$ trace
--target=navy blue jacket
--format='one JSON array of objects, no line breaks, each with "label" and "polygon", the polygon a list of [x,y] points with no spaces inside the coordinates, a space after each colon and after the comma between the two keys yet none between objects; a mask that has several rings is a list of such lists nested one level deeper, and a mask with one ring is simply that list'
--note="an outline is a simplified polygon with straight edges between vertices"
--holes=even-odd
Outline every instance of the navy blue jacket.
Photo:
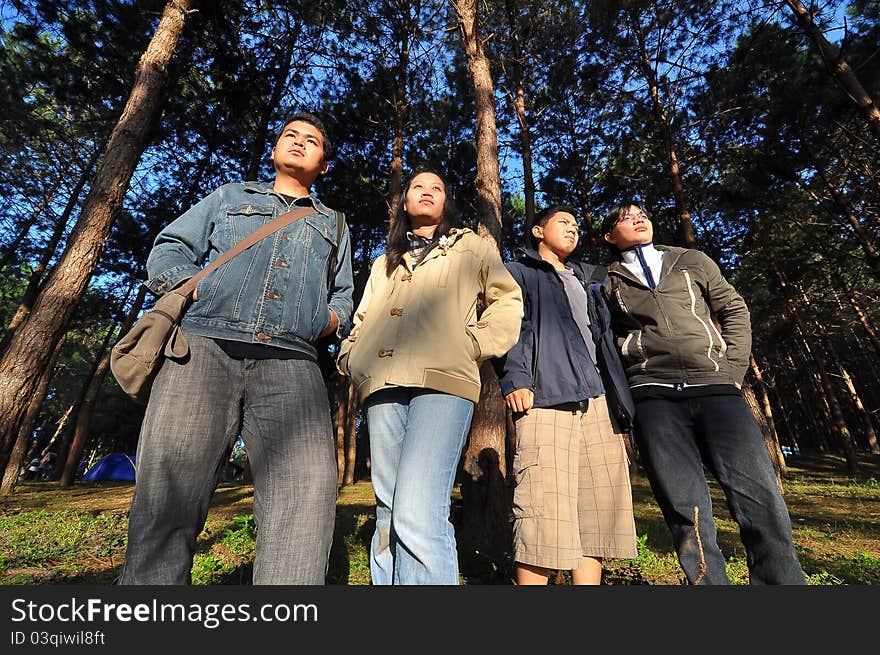
[{"label": "navy blue jacket", "polygon": [[[523,387],[534,391],[534,407],[548,407],[564,403],[576,402],[602,394],[603,389],[596,389],[593,365],[579,329],[570,312],[568,300],[563,284],[552,265],[543,261],[534,250],[520,249],[520,260],[506,266],[523,291],[524,314],[519,340],[505,356],[494,360],[503,396]],[[599,368],[609,408],[623,431],[630,428],[635,410],[629,387],[610,328],[610,314],[601,292],[601,284],[608,280],[606,268],[569,260],[568,265],[587,290],[588,309]]]}]

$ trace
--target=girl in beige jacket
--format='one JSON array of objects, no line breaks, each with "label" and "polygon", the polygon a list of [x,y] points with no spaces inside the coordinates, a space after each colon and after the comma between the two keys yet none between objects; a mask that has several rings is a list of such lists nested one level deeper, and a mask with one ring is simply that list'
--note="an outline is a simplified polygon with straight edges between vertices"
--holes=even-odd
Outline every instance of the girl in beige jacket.
[{"label": "girl in beige jacket", "polygon": [[448,521],[451,489],[480,389],[479,363],[506,353],[519,337],[522,308],[521,290],[506,269],[493,245],[466,228],[458,228],[454,201],[442,176],[434,170],[419,170],[410,178],[390,223],[386,252],[375,261],[349,336],[342,342],[337,362],[340,372],[349,376],[364,407],[370,436],[371,477],[377,503],[376,529],[372,540],[370,560],[373,584],[459,584],[454,528]]}]

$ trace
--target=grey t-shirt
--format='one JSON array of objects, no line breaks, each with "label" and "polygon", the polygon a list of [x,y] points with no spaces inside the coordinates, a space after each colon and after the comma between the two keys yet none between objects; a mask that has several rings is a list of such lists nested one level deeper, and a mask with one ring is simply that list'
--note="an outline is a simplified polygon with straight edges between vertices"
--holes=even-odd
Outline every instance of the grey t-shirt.
[{"label": "grey t-shirt", "polygon": [[595,345],[590,327],[590,320],[588,315],[586,290],[570,268],[556,271],[563,284],[573,318],[578,326],[593,363],[597,364],[597,358]]}]

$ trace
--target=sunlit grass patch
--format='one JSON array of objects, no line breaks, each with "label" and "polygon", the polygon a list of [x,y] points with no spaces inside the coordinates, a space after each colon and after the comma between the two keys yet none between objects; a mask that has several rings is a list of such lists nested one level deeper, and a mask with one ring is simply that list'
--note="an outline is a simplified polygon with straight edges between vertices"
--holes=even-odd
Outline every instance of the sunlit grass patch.
[{"label": "sunlit grass patch", "polygon": [[[226,528],[222,538],[211,543],[209,550],[198,553],[194,556],[191,580],[193,585],[204,585],[216,583],[219,579],[227,577],[233,574],[243,566],[252,563],[256,552],[256,527],[252,515],[241,515],[233,518],[233,527]],[[211,534],[204,530],[202,535]]]},{"label": "sunlit grass patch", "polygon": [[115,556],[121,557],[125,550],[127,526],[127,516],[116,513],[94,513],[82,510],[51,512],[41,510],[32,512],[27,511],[0,517],[0,570],[34,566],[72,566],[74,562],[86,559],[100,559]]}]

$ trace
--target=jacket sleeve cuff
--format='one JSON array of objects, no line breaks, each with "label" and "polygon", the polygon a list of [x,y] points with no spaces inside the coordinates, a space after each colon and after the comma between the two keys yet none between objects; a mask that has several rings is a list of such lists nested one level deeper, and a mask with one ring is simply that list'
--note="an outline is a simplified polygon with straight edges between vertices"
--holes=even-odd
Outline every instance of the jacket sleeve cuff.
[{"label": "jacket sleeve cuff", "polygon": [[331,300],[329,307],[337,316],[339,323],[337,328],[334,334],[340,339],[345,339],[351,331],[350,318],[350,306],[339,303],[335,303]]},{"label": "jacket sleeve cuff", "polygon": [[154,277],[144,283],[148,290],[157,295],[161,295],[170,291],[198,273],[200,269],[195,266],[183,265],[169,269]]},{"label": "jacket sleeve cuff", "polygon": [[509,376],[500,380],[500,385],[502,396],[506,396],[510,393],[519,389],[531,389],[532,387],[531,380],[529,380],[515,376]]},{"label": "jacket sleeve cuff", "polygon": [[354,344],[354,339],[345,338],[340,344],[339,351],[336,361],[336,368],[339,373],[344,376],[349,376],[348,360],[351,348]]}]

